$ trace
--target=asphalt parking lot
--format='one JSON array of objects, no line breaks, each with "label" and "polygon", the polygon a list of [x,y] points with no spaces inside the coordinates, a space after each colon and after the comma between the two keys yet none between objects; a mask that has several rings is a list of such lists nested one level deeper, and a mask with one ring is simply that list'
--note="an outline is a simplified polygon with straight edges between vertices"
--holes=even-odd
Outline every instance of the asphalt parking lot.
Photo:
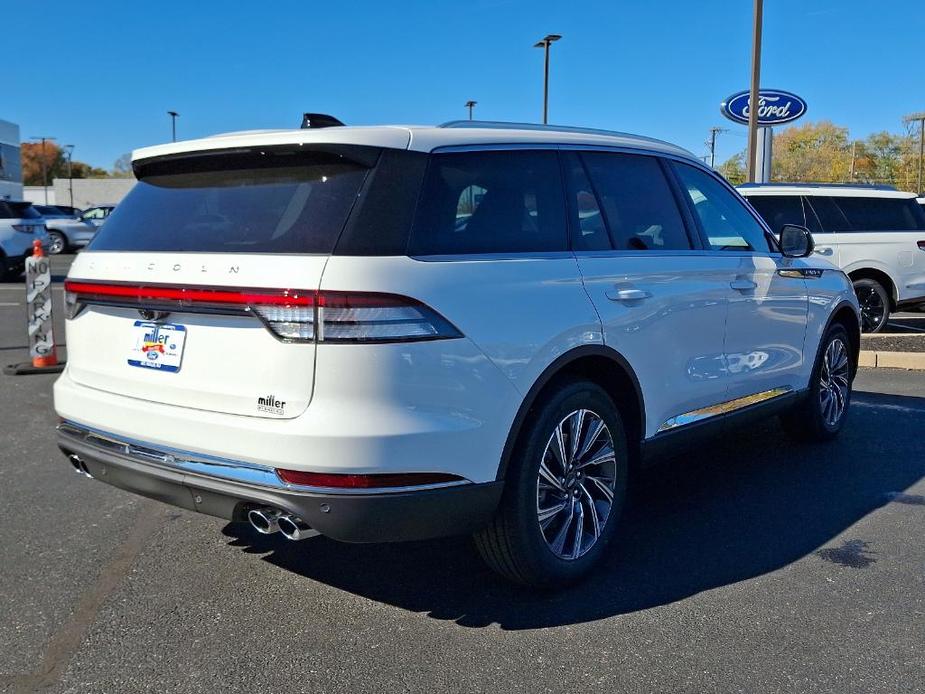
[{"label": "asphalt parking lot", "polygon": [[[603,569],[582,585],[558,594],[535,594],[507,585],[484,568],[467,538],[398,545],[349,546],[318,538],[296,544],[146,500],[75,475],[53,444],[52,375],[0,377],[0,497],[3,503],[0,554],[0,692],[394,692],[731,692],[925,692],[925,373],[875,369],[860,373],[848,425],[839,440],[826,446],[794,445],[771,420],[661,466],[640,479],[617,546]],[[21,285],[0,285],[0,364],[27,357]],[[56,274],[63,274],[68,258],[55,258]]]}]

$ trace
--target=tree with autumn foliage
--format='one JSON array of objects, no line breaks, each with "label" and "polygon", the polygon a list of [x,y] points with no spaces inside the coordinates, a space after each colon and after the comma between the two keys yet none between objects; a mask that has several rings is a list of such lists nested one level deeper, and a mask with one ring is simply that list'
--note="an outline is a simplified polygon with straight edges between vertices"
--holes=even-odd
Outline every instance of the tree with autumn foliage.
[{"label": "tree with autumn foliage", "polygon": [[[54,178],[67,178],[68,174],[67,160],[62,149],[55,143],[47,140],[44,145],[40,142],[27,142],[21,144],[21,155],[23,182],[25,186],[40,186],[44,184],[42,178],[42,163],[44,159],[47,184],[51,185]],[[109,176],[109,171],[75,160],[71,164],[73,178],[105,177]]]},{"label": "tree with autumn foliage", "polygon": [[[901,133],[880,132],[872,134],[863,140],[852,140],[848,129],[828,121],[819,121],[791,127],[775,132],[773,142],[772,182],[836,183],[876,183],[893,185],[902,190],[914,191],[917,184],[918,159],[917,138],[908,127]],[[739,152],[724,163],[717,169],[732,182],[737,184],[745,181],[745,152]]]}]

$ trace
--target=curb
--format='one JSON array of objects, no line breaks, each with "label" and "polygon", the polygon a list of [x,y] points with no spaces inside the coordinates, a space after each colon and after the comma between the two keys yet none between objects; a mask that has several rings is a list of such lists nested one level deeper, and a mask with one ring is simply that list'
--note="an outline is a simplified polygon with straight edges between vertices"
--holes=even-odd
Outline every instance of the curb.
[{"label": "curb", "polygon": [[859,355],[858,366],[869,368],[894,368],[912,370],[925,370],[925,353],[874,351],[861,351]]}]

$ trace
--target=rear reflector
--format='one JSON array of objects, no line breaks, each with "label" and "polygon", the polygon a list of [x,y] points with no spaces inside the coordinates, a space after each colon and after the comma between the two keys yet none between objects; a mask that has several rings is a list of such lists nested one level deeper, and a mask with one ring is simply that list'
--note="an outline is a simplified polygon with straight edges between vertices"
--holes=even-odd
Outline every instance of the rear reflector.
[{"label": "rear reflector", "polygon": [[414,299],[391,294],[285,289],[242,289],[115,284],[70,280],[65,280],[65,302],[68,318],[74,318],[85,304],[98,304],[171,311],[255,314],[274,335],[284,341],[303,342],[307,341],[367,343],[429,340],[461,337],[461,333],[438,313]]},{"label": "rear reflector", "polygon": [[370,474],[366,475],[356,474],[340,474],[318,473],[277,469],[276,472],[283,481],[289,484],[316,487],[354,489],[387,488],[432,485],[465,481],[464,478],[455,475],[443,473]]}]

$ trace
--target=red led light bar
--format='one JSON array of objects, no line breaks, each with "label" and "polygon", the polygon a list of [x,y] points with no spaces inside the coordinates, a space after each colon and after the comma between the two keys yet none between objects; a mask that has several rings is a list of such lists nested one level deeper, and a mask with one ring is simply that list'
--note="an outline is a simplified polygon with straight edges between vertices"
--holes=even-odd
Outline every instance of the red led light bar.
[{"label": "red led light bar", "polygon": [[65,280],[65,291],[73,293],[79,297],[136,301],[140,303],[146,301],[174,301],[186,303],[197,303],[247,305],[313,306],[315,302],[315,292],[311,290],[220,289],[197,287],[182,287],[131,285]]}]

